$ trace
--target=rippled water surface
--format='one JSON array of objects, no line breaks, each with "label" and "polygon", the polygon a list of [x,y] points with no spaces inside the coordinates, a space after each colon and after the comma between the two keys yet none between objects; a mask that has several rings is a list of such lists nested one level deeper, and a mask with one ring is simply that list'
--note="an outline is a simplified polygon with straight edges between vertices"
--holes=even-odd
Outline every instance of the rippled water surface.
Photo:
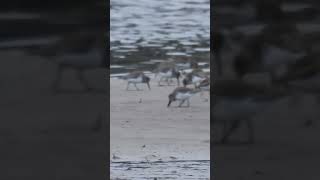
[{"label": "rippled water surface", "polygon": [[110,34],[111,52],[111,69],[112,73],[119,72],[123,72],[123,69],[127,69],[144,68],[149,69],[158,63],[156,61],[178,56],[193,56],[200,61],[209,61],[210,33],[210,4],[209,0],[174,0],[170,1],[166,0],[111,0]]}]

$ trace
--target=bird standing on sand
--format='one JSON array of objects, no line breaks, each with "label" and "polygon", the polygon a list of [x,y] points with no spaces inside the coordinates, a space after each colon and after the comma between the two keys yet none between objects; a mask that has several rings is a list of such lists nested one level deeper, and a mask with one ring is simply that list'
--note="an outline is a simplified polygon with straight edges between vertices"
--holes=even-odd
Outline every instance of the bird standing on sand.
[{"label": "bird standing on sand", "polygon": [[167,97],[169,97],[169,101],[167,107],[169,107],[173,101],[180,101],[179,107],[181,107],[184,102],[187,101],[187,107],[191,106],[190,105],[189,98],[201,91],[198,89],[194,89],[183,87],[178,87]]},{"label": "bird standing on sand", "polygon": [[210,91],[210,78],[205,78],[205,79],[201,81],[197,87],[198,88],[205,91]]},{"label": "bird standing on sand", "polygon": [[123,79],[127,80],[127,86],[126,90],[129,90],[129,86],[130,84],[134,84],[134,85],[136,89],[136,90],[140,90],[137,86],[136,84],[143,83],[147,84],[147,85],[149,89],[150,90],[151,90],[149,82],[150,82],[150,77],[146,76],[143,72],[138,71],[134,71],[136,72],[133,72],[123,77]]},{"label": "bird standing on sand", "polygon": [[201,96],[204,94],[201,92],[205,91],[209,91],[210,93],[210,78],[204,78],[206,79],[202,80],[196,88],[200,89],[201,91],[200,97]]},{"label": "bird standing on sand", "polygon": [[169,80],[169,79],[174,78],[178,79],[177,80],[177,84],[179,87],[180,83],[179,79],[181,75],[179,71],[178,71],[173,67],[160,67],[157,71],[156,76],[158,75],[160,76],[160,80],[158,81],[158,85],[161,86],[161,84],[160,84],[163,79],[167,82],[168,86],[170,85]]},{"label": "bird standing on sand", "polygon": [[199,71],[193,71],[193,72],[186,74],[185,78],[183,79],[183,83],[184,87],[185,87],[190,84],[194,84],[195,88],[199,85],[199,83],[207,78],[205,74],[203,72]]}]

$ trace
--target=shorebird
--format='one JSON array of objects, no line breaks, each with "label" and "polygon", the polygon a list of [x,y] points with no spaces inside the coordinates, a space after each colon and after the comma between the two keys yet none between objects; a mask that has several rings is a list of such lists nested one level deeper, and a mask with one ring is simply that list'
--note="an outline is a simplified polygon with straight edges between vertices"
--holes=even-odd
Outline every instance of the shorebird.
[{"label": "shorebird", "polygon": [[183,80],[183,84],[185,88],[187,85],[194,84],[195,88],[199,85],[200,82],[206,79],[207,79],[207,77],[205,73],[201,71],[193,71],[189,73],[188,73]]},{"label": "shorebird", "polygon": [[211,107],[211,111],[213,116],[212,123],[215,124],[218,122],[222,123],[224,127],[223,129],[224,131],[220,140],[221,143],[226,143],[231,135],[238,129],[241,123],[245,123],[247,126],[247,143],[254,143],[254,134],[253,119],[255,115],[263,110],[276,100],[284,96],[286,94],[280,89],[275,89],[262,86],[259,86],[241,81],[237,80],[217,80],[214,82],[213,91],[212,89],[213,102]]},{"label": "shorebird", "polygon": [[205,78],[205,79],[201,81],[197,87],[198,88],[202,90],[209,91],[210,91],[210,78]]},{"label": "shorebird", "polygon": [[178,107],[181,107],[184,102],[187,101],[187,107],[191,106],[190,105],[189,99],[194,95],[200,91],[201,90],[195,89],[194,89],[183,87],[177,87],[173,92],[169,94],[168,99],[169,97],[169,101],[167,107],[169,107],[173,101],[180,101],[180,103]]},{"label": "shorebird", "polygon": [[162,82],[164,78],[167,83],[169,87],[170,84],[169,79],[171,80],[172,78],[176,78],[177,80],[177,85],[180,86],[180,80],[179,80],[181,75],[179,71],[176,68],[172,67],[167,67],[163,66],[165,67],[160,67],[158,68],[156,73],[155,76],[157,77],[159,74],[160,78],[158,82],[158,85],[161,86],[161,80]]},{"label": "shorebird", "polygon": [[130,84],[134,84],[134,85],[136,89],[136,90],[140,90],[137,86],[136,84],[142,83],[147,84],[147,85],[149,89],[150,90],[151,90],[149,82],[150,82],[150,77],[146,76],[143,72],[139,71],[135,71],[123,77],[122,78],[122,79],[127,80],[127,86],[126,90],[129,90],[129,86]]},{"label": "shorebird", "polygon": [[200,82],[199,85],[198,84],[196,88],[200,89],[201,91],[200,96],[204,95],[203,94],[203,91],[207,91],[210,92],[210,78],[206,78]]}]

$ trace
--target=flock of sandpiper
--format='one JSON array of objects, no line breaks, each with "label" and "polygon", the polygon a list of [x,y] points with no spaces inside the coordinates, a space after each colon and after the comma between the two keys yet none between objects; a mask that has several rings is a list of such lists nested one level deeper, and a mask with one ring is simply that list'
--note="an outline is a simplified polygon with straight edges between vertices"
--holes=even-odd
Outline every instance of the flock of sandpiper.
[{"label": "flock of sandpiper", "polygon": [[[156,76],[160,76],[159,85],[164,81],[169,85],[173,79],[177,79],[178,86],[180,86],[180,79],[183,75],[183,87],[177,87],[169,96],[168,106],[174,101],[180,101],[179,107],[185,102],[189,103],[189,98],[194,94],[208,89],[213,100],[211,106],[212,123],[215,125],[220,121],[224,125],[222,136],[218,142],[226,143],[238,127],[243,123],[247,126],[247,143],[254,143],[254,134],[253,119],[255,115],[265,109],[277,100],[291,96],[298,92],[306,92],[292,83],[297,80],[303,80],[311,78],[318,74],[320,65],[317,60],[319,53],[305,44],[303,35],[297,30],[295,24],[289,24],[284,23],[275,25],[267,25],[260,33],[247,37],[239,33],[229,37],[233,38],[231,46],[238,46],[233,57],[231,65],[235,78],[225,78],[223,73],[224,57],[222,54],[234,53],[229,46],[229,52],[225,47],[231,44],[226,45],[226,37],[219,32],[215,32],[214,37],[216,43],[212,57],[215,77],[212,80],[213,87],[210,92],[210,75],[207,75],[196,67],[196,63],[189,62],[188,67],[194,69],[189,74],[179,70],[181,64],[176,62],[174,65],[161,64],[155,72]],[[147,83],[150,90],[150,78],[142,72],[133,72],[123,78],[127,80],[128,84],[127,89],[132,83],[135,87],[137,83]],[[266,74],[271,81],[268,83],[254,83],[246,80],[246,76],[259,73]],[[194,88],[187,88],[189,84],[194,84]]]},{"label": "flock of sandpiper", "polygon": [[[198,64],[194,61],[186,60],[185,62],[169,61],[170,62],[161,63],[158,67],[154,72],[155,73],[155,77],[159,77],[158,86],[163,86],[163,82],[170,86],[175,78],[177,82],[176,84],[177,86],[168,96],[169,100],[167,107],[171,106],[171,103],[175,101],[179,101],[180,103],[178,107],[182,107],[182,106],[186,101],[189,108],[190,104],[189,99],[194,95],[200,92],[206,91],[210,91],[210,73],[205,73],[202,69],[198,68]],[[121,78],[127,81],[127,86],[126,90],[129,90],[130,85],[134,85],[136,90],[142,90],[137,87],[137,84],[146,84],[151,91],[150,82],[151,78],[141,71],[134,71]],[[183,70],[187,68],[192,68],[191,72],[187,73]],[[183,86],[180,86],[180,81],[181,77],[182,79]],[[194,85],[194,88],[187,87],[190,85]]]}]

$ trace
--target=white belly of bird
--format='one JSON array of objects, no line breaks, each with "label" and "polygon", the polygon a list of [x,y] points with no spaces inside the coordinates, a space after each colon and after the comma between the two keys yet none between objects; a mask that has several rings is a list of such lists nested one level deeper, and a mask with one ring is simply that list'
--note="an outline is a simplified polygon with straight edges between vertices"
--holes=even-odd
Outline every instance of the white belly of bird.
[{"label": "white belly of bird", "polygon": [[168,78],[172,77],[172,71],[167,71],[169,72],[160,72],[159,74],[161,77]]},{"label": "white belly of bird", "polygon": [[200,77],[196,76],[193,76],[192,79],[192,83],[198,83],[204,80],[205,78]]},{"label": "white belly of bird", "polygon": [[178,100],[184,100],[188,99],[193,95],[190,93],[177,93],[176,98]]},{"label": "white belly of bird", "polygon": [[142,77],[137,77],[139,78],[132,78],[128,79],[128,82],[135,83],[141,83],[142,81]]}]

